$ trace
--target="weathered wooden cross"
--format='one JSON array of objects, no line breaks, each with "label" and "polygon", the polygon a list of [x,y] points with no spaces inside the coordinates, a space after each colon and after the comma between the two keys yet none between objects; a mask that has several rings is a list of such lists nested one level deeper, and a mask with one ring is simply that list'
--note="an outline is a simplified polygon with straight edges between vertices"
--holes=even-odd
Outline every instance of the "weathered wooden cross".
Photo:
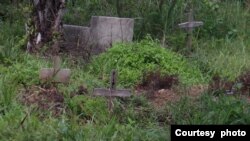
[{"label": "weathered wooden cross", "polygon": [[70,69],[61,69],[60,67],[61,61],[59,56],[54,56],[53,59],[53,68],[42,68],[40,71],[39,78],[44,81],[49,81],[61,83],[68,83],[69,81],[71,72]]},{"label": "weathered wooden cross", "polygon": [[114,70],[112,70],[110,78],[110,87],[109,89],[105,88],[95,88],[93,92],[93,95],[96,96],[102,96],[109,97],[109,104],[108,102],[109,111],[112,111],[113,107],[113,105],[114,105],[112,101],[113,97],[121,97],[125,98],[126,97],[130,97],[131,95],[131,94],[130,90],[126,89],[116,89],[117,77],[117,72]]},{"label": "weathered wooden cross", "polygon": [[126,89],[116,89],[117,73],[115,70],[112,70],[110,78],[110,87],[109,89],[105,88],[95,88],[93,92],[93,95],[96,96],[116,97],[130,97],[131,95],[131,94],[130,90]]},{"label": "weathered wooden cross", "polygon": [[187,32],[186,43],[186,47],[188,51],[191,51],[192,47],[192,40],[194,27],[195,28],[203,25],[203,22],[201,21],[194,21],[193,10],[193,6],[191,6],[190,11],[188,13],[188,22],[186,22],[178,24],[179,27],[186,30]]}]

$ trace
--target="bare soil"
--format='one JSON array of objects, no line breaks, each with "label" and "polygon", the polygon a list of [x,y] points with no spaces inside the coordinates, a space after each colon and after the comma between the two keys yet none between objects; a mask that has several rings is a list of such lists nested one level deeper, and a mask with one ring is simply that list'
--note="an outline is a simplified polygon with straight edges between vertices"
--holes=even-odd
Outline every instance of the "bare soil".
[{"label": "bare soil", "polygon": [[179,86],[178,87],[179,81],[179,80],[177,76],[173,75],[162,75],[158,72],[157,71],[155,72],[151,72],[145,75],[142,82],[136,86],[136,93],[139,95],[144,94],[150,101],[154,107],[162,107],[166,105],[166,103],[173,102],[175,102],[181,99],[181,97],[186,96],[190,97],[194,99],[198,98],[200,95],[208,89],[208,87],[204,85],[198,85],[194,86],[181,90]]},{"label": "bare soil", "polygon": [[53,115],[56,116],[60,115],[63,111],[64,107],[64,98],[63,94],[58,91],[56,87],[51,87],[43,88],[39,86],[32,86],[28,88],[25,88],[27,89],[21,91],[20,100],[22,104],[29,106],[33,106],[39,110],[41,111],[52,112]]},{"label": "bare soil", "polygon": [[203,85],[197,85],[190,87],[185,90],[181,90],[181,91],[175,88],[169,89],[163,89],[156,91],[155,92],[153,97],[149,99],[154,106],[155,107],[162,107],[166,105],[168,103],[175,102],[179,101],[182,97],[186,96],[194,100],[195,100],[201,96],[203,92],[204,93],[207,89],[207,86]]}]

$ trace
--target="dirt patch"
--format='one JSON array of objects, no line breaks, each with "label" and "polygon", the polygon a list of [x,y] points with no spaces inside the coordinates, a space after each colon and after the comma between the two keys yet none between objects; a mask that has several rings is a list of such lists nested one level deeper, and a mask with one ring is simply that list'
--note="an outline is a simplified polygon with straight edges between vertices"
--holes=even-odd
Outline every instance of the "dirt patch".
[{"label": "dirt patch", "polygon": [[136,86],[136,93],[139,95],[145,95],[155,107],[161,107],[170,102],[175,102],[179,100],[183,96],[187,96],[195,99],[208,89],[207,86],[203,85],[196,85],[182,90],[178,85],[179,83],[178,77],[174,75],[165,75],[165,76],[160,74],[159,71],[155,71],[157,72],[151,72],[144,76],[143,80],[140,84]]},{"label": "dirt patch", "polygon": [[186,96],[194,100],[200,97],[202,93],[203,93],[207,90],[207,86],[203,85],[195,85],[186,89],[180,90],[175,88],[173,89],[163,89],[159,90],[154,93],[154,98],[153,96],[150,100],[154,107],[161,107],[166,105],[166,103],[175,102],[179,101],[182,97]]},{"label": "dirt patch", "polygon": [[250,96],[250,71],[247,71],[234,80],[233,81],[229,81],[225,79],[224,79],[219,76],[218,75],[213,77],[212,80],[209,85],[209,92],[213,93],[214,94],[219,94],[223,93],[228,94],[237,94]]},{"label": "dirt patch", "polygon": [[208,86],[206,85],[196,85],[192,86],[189,88],[188,89],[187,97],[188,96],[192,98],[199,98],[197,97],[202,96],[200,95],[208,90]]},{"label": "dirt patch", "polygon": [[180,95],[173,90],[169,89],[163,89],[159,90],[154,93],[154,97],[151,98],[150,101],[154,106],[155,107],[161,107],[166,106],[164,105],[168,102],[171,102],[176,101],[180,99]]},{"label": "dirt patch", "polygon": [[214,75],[216,76],[213,76],[208,88],[209,92],[216,95],[219,94],[228,92],[233,93],[233,87],[235,82],[234,81],[230,81],[222,78],[218,75]]},{"label": "dirt patch", "polygon": [[146,90],[148,91],[153,90],[153,91],[163,89],[169,89],[173,86],[178,84],[179,82],[178,77],[174,75],[163,75],[158,71],[154,72],[150,72],[146,74],[144,74],[143,79],[141,83],[137,85],[137,89]]},{"label": "dirt patch", "polygon": [[28,88],[27,88],[24,90],[22,90],[20,98],[21,103],[28,106],[32,106],[36,108],[40,111],[45,112],[52,112],[53,115],[56,116],[60,115],[63,111],[64,107],[64,98],[63,94],[58,91],[56,87],[49,87],[43,88],[39,86],[32,86]]}]

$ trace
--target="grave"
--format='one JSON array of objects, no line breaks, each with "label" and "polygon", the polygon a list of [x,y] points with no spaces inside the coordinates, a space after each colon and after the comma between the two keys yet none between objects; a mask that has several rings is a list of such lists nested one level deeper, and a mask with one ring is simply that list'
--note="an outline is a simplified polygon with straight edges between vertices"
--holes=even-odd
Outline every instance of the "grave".
[{"label": "grave", "polygon": [[70,78],[70,73],[71,73],[70,69],[61,69],[60,66],[61,61],[59,57],[60,56],[54,56],[53,59],[53,68],[43,68],[40,70],[39,77],[41,80],[46,82],[46,81],[50,82],[51,80],[51,82],[64,83],[68,83]]},{"label": "grave", "polygon": [[86,27],[74,25],[65,25],[63,26],[64,30],[64,40],[61,44],[61,48],[66,51],[75,56],[85,56],[96,55],[101,53],[105,51],[115,43],[118,42],[131,42],[133,38],[134,20],[135,19],[127,18],[110,17],[100,16],[93,16],[91,19],[89,27]]}]

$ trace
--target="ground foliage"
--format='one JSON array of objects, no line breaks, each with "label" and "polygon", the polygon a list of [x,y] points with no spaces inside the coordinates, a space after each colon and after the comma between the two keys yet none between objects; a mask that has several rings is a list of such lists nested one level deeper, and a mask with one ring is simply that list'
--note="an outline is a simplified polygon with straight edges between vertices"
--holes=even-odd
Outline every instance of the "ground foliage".
[{"label": "ground foliage", "polygon": [[109,76],[112,69],[116,69],[119,75],[118,76],[119,83],[123,86],[133,86],[143,80],[143,75],[145,75],[149,72],[159,70],[162,74],[175,75],[180,78],[180,82],[187,85],[188,84],[193,85],[191,84],[203,83],[203,76],[199,69],[193,66],[182,56],[181,55],[169,50],[162,47],[152,39],[148,38],[136,43],[124,44],[117,44],[115,45],[105,53],[104,53],[97,57],[93,60],[89,69],[90,73],[95,73],[105,81],[109,80]]},{"label": "ground foliage", "polygon": [[[92,15],[104,15],[111,16],[118,15],[124,17],[136,17],[135,39],[140,40],[130,44],[117,44],[105,54],[98,57],[91,62],[89,66],[76,63],[68,57],[64,57],[62,66],[72,68],[71,82],[67,85],[57,84],[45,84],[51,87],[46,87],[39,81],[38,76],[39,69],[43,67],[51,67],[51,63],[42,57],[28,54],[23,50],[26,39],[24,25],[26,15],[30,8],[29,2],[20,0],[13,1],[1,0],[0,5],[0,134],[0,140],[150,140],[169,140],[170,135],[169,124],[250,124],[249,95],[249,79],[250,61],[249,18],[249,0],[229,0],[225,1],[219,0],[213,1],[207,0],[195,1],[195,19],[204,21],[205,25],[194,33],[193,41],[194,51],[188,59],[181,55],[185,38],[185,33],[176,27],[177,23],[185,21],[184,14],[187,3],[183,0],[175,0],[176,4],[169,4],[170,0],[159,6],[161,0],[136,1],[130,0],[120,1],[119,12],[116,7],[116,1],[112,0],[107,1],[99,0],[75,0],[75,5],[70,5],[72,0],[68,0],[68,11],[63,20],[68,23],[86,25]],[[112,114],[108,111],[106,98],[90,96],[94,87],[107,87],[111,68],[116,68],[121,76],[118,80],[120,87],[132,86],[139,80],[143,79],[143,66],[148,70],[160,70],[164,79],[144,79],[145,84],[150,84],[150,81],[167,80],[171,81],[178,76],[178,82],[190,84],[194,82],[202,83],[198,93],[196,85],[189,88],[182,85],[153,89],[150,98],[143,93],[134,92],[132,97],[128,99],[114,99],[114,108]],[[219,91],[215,96],[213,91],[207,89],[207,85],[214,84],[213,80],[220,80],[221,84],[225,82],[242,83],[242,90],[233,95],[225,95],[224,85],[215,85]],[[54,102],[60,102],[60,114],[54,116],[53,109]],[[144,36],[149,33],[153,39],[160,39],[161,48],[158,42]],[[41,99],[34,102],[31,95],[36,98],[36,94]],[[56,100],[58,95],[63,100]],[[48,105],[50,110],[46,110]],[[105,59],[105,62],[99,58]],[[221,79],[212,79],[217,77]]]}]

